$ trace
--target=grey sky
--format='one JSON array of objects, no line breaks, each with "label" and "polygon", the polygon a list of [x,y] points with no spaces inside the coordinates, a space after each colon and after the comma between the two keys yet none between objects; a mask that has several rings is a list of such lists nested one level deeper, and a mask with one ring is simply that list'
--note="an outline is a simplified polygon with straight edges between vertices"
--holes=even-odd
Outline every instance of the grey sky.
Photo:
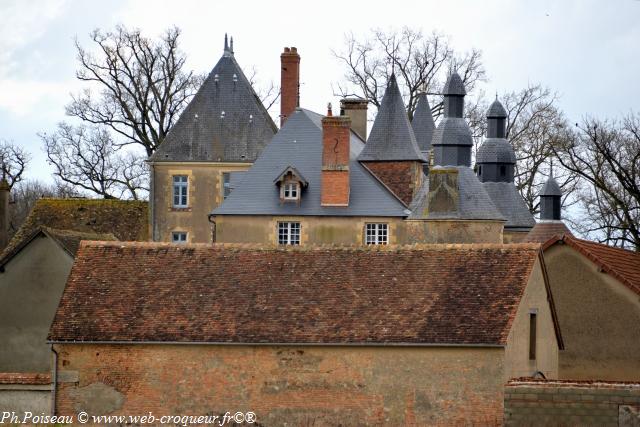
[{"label": "grey sky", "polygon": [[386,1],[309,3],[301,1],[167,1],[119,0],[106,2],[74,0],[0,0],[0,15],[4,24],[0,29],[0,138],[24,145],[34,156],[27,178],[51,179],[37,132],[52,131],[58,121],[64,120],[64,105],[80,86],[74,81],[75,55],[73,40],[76,35],[88,47],[88,33],[96,27],[108,29],[119,23],[140,28],[147,35],[156,36],[173,24],[183,29],[182,48],[188,55],[188,67],[200,72],[209,71],[222,53],[224,32],[234,36],[236,57],[247,72],[254,65],[261,81],[279,80],[279,54],[284,46],[297,46],[301,55],[301,105],[322,113],[328,101],[334,101],[331,84],[341,80],[342,68],[331,54],[331,49],[341,49],[345,33],[366,34],[371,27],[386,28],[408,26],[448,34],[455,49],[464,51],[474,47],[482,50],[489,81],[481,87],[488,93],[517,90],[537,81],[559,92],[561,105],[572,122],[587,114],[614,117],[639,110],[640,86],[636,81],[640,73],[640,0],[515,1],[511,0],[479,1]]}]

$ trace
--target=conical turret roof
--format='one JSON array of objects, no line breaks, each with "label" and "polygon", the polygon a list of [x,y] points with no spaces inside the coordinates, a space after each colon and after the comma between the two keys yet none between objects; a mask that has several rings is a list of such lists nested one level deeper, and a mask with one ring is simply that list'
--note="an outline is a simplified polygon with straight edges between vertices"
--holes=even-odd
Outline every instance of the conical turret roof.
[{"label": "conical turret roof", "polygon": [[411,124],[418,146],[422,152],[428,151],[431,147],[431,143],[435,129],[435,125],[430,106],[426,94],[424,92],[419,95],[418,100]]},{"label": "conical turret roof", "polygon": [[363,150],[358,158],[359,161],[401,161],[406,160],[425,161],[416,141],[395,76],[392,74],[370,134]]}]

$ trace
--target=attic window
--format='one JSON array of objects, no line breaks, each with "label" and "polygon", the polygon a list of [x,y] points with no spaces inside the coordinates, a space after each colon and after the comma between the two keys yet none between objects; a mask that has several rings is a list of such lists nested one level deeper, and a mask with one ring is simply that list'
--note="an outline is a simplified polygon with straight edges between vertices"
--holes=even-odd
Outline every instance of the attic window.
[{"label": "attic window", "polygon": [[285,200],[290,200],[295,201],[299,199],[299,183],[295,181],[290,181],[283,184],[281,188],[282,193],[282,198]]}]

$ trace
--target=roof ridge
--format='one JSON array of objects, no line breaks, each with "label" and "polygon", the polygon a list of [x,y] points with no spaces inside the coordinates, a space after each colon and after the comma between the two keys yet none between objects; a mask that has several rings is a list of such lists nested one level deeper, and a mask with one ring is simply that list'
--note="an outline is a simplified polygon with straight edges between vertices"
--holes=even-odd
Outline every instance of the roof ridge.
[{"label": "roof ridge", "polygon": [[273,251],[324,251],[328,250],[343,251],[371,251],[390,252],[434,250],[470,250],[493,249],[514,250],[519,249],[538,250],[542,247],[540,243],[426,243],[404,244],[374,245],[352,245],[318,244],[295,246],[284,246],[272,244],[250,243],[193,243],[179,244],[166,242],[107,241],[81,241],[81,247],[158,248],[193,249],[209,249],[213,250],[232,249],[239,249]]}]

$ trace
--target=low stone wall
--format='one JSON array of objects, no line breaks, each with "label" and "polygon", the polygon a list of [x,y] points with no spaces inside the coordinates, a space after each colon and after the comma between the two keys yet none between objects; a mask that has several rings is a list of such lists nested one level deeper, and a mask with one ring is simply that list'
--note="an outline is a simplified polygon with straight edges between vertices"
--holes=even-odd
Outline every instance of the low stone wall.
[{"label": "low stone wall", "polygon": [[504,416],[505,426],[609,426],[640,427],[640,383],[583,381],[518,379],[509,381],[505,387]]},{"label": "low stone wall", "polygon": [[51,411],[51,375],[42,373],[0,373],[0,421],[4,412],[15,413],[20,419],[25,412],[31,412],[38,415],[42,413],[49,414]]}]

